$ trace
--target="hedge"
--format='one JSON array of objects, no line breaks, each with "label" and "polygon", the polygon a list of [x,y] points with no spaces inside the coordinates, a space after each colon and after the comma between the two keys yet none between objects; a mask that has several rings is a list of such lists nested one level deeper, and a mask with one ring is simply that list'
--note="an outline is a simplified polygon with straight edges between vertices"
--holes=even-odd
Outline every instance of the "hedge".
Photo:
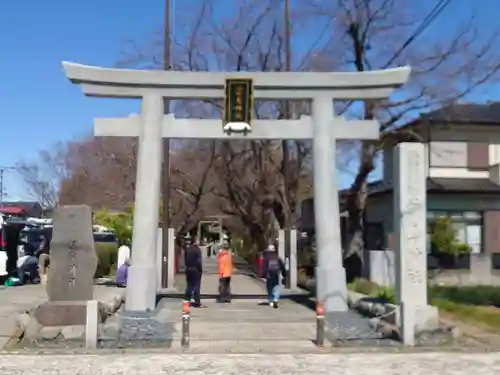
[{"label": "hedge", "polygon": [[108,243],[96,242],[95,247],[98,259],[98,265],[95,274],[94,278],[100,278],[113,275],[116,271],[116,267],[118,254],[118,247],[116,243]]}]

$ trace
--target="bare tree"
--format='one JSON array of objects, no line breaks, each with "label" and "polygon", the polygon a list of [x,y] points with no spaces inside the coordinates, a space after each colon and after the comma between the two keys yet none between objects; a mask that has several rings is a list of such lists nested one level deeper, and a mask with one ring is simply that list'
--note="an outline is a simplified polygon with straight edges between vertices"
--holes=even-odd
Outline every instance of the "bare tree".
[{"label": "bare tree", "polygon": [[48,150],[43,150],[38,153],[38,157],[34,160],[28,161],[22,160],[17,163],[16,168],[24,182],[30,195],[40,203],[46,209],[54,208],[58,203],[58,192],[61,185],[67,176],[68,172],[66,162],[66,157],[67,148],[65,143],[59,142],[53,146]]},{"label": "bare tree", "polygon": [[[277,225],[281,227],[295,223],[298,217],[298,208],[304,193],[310,193],[311,178],[310,142],[291,142],[291,161],[286,169],[281,142],[255,141],[251,142],[219,142],[216,149],[219,156],[215,165],[217,183],[212,197],[218,198],[222,212],[243,223],[246,230],[246,235],[261,245],[274,236],[273,231]],[[201,5],[185,1],[185,6],[190,9],[190,18],[176,21],[188,29],[187,38],[176,38],[173,64],[175,69],[197,71],[284,71],[284,24],[282,2],[274,0],[239,1],[234,14],[222,17],[214,9],[216,2],[206,0]],[[139,48],[137,43],[133,43],[133,53],[120,62],[119,66],[149,67],[162,68],[161,51],[163,35],[158,35],[159,41]],[[174,108],[177,116],[220,118],[222,108],[220,102],[182,101]],[[295,69],[308,70],[321,67],[319,51],[315,50],[313,41],[310,49],[295,55]],[[283,118],[283,102],[256,102],[255,117]],[[310,104],[301,102],[291,104],[297,117],[308,112]],[[287,172],[288,189],[285,189],[284,177]],[[179,14],[185,14],[180,3]],[[199,13],[191,11],[199,8]]]},{"label": "bare tree", "polygon": [[184,144],[184,149],[175,153],[171,159],[172,164],[171,173],[171,205],[172,225],[176,228],[179,233],[186,233],[196,226],[197,222],[210,213],[209,210],[215,208],[210,206],[211,196],[213,196],[214,188],[213,167],[217,157],[215,150],[215,142],[211,141],[206,142],[200,141],[195,141]]},{"label": "bare tree", "polygon": [[330,25],[333,37],[324,43],[324,50],[335,57],[336,64],[340,69],[362,71],[381,69],[409,64],[412,68],[412,75],[409,83],[390,100],[380,103],[368,101],[355,108],[348,103],[343,110],[348,108],[357,116],[363,118],[377,118],[381,122],[379,141],[362,141],[359,146],[358,164],[347,201],[349,216],[349,247],[345,257],[356,256],[362,259],[363,241],[363,215],[368,195],[367,178],[375,168],[377,159],[384,144],[392,143],[402,139],[418,139],[409,129],[400,129],[400,125],[419,114],[469,97],[476,90],[498,78],[500,59],[497,40],[500,29],[481,24],[481,20],[475,18],[474,8],[489,5],[481,3],[469,3],[471,16],[464,21],[442,23],[442,15],[453,11],[458,2],[450,0],[439,0],[432,2],[421,2],[417,10],[411,1],[397,0],[338,0],[334,1],[310,0],[311,15],[316,22]]},{"label": "bare tree", "polygon": [[122,210],[130,206],[134,198],[136,159],[137,153],[136,141],[132,139],[118,138],[100,138],[91,137],[84,140],[69,143],[67,148],[66,163],[69,173],[67,178],[63,181],[60,191],[60,200],[62,204],[87,204],[96,208],[105,208],[117,210]]}]

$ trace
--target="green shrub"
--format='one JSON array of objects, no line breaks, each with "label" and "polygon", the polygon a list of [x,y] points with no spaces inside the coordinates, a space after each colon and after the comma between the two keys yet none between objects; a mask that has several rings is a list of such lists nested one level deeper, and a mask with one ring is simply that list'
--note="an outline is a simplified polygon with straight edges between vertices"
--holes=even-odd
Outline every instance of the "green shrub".
[{"label": "green shrub", "polygon": [[434,255],[438,257],[441,255],[447,255],[456,259],[465,254],[471,253],[471,247],[457,240],[457,232],[453,226],[452,219],[449,217],[440,217],[435,219],[435,221],[429,225],[430,232],[431,250]]},{"label": "green shrub", "polygon": [[96,242],[95,247],[98,259],[98,263],[94,278],[99,278],[109,276],[112,272],[113,265],[117,264],[117,257],[118,249],[117,244],[113,243],[104,243]]},{"label": "green shrub", "polygon": [[369,280],[361,278],[358,278],[348,285],[349,289],[358,293],[364,294],[367,295],[373,295],[379,290],[379,286],[375,283],[374,283]]},{"label": "green shrub", "polygon": [[374,292],[373,297],[374,297],[382,302],[387,303],[395,304],[396,302],[396,298],[395,291],[393,288],[389,287],[379,287],[379,289]]},{"label": "green shrub", "polygon": [[93,217],[94,224],[102,225],[113,230],[114,231],[119,245],[130,245],[132,238],[132,226],[133,212],[125,212],[111,213],[106,210],[101,210],[99,211],[95,211]]},{"label": "green shrub", "polygon": [[433,286],[429,287],[429,299],[442,299],[467,305],[486,306],[491,306],[500,307],[500,288],[498,287],[483,285],[485,286]]}]

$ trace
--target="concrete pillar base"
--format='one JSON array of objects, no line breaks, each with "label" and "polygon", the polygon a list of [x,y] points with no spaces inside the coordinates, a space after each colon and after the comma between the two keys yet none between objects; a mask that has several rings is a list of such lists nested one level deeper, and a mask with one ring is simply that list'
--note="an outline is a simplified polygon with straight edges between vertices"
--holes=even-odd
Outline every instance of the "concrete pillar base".
[{"label": "concrete pillar base", "polygon": [[336,266],[331,268],[321,267],[316,267],[316,275],[317,289],[316,294],[318,299],[324,301],[325,312],[343,312],[348,311],[348,307],[347,290],[345,268]]},{"label": "concrete pillar base", "polygon": [[134,265],[132,264],[128,271],[128,275],[126,295],[126,311],[137,312],[153,311],[156,306],[156,281],[157,274],[155,265],[144,266],[142,265]]}]

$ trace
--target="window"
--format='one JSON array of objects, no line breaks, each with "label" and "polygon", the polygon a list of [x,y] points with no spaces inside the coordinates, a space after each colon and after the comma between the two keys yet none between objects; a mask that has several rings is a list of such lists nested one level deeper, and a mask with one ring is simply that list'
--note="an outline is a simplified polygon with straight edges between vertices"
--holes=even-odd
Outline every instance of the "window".
[{"label": "window", "polygon": [[[480,254],[482,251],[482,226],[483,218],[482,212],[472,211],[458,212],[460,211],[429,211],[427,214],[427,218],[428,222],[432,222],[432,220],[438,217],[450,217],[452,220],[452,226],[457,232],[457,240],[470,246],[471,250],[471,254]],[[430,236],[428,236],[428,252],[430,252]]]}]

